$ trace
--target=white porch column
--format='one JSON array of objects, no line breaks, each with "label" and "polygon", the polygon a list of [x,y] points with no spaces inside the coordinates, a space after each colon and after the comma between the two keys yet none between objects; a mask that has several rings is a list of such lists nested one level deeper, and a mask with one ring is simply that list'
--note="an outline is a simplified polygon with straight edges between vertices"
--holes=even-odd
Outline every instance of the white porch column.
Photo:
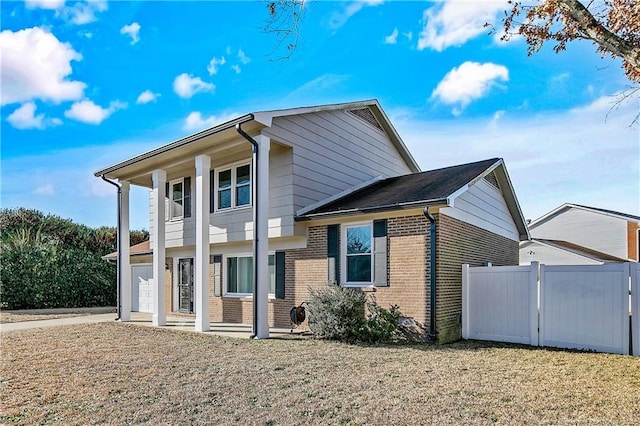
[{"label": "white porch column", "polygon": [[130,183],[127,181],[120,181],[121,188],[120,215],[120,222],[119,237],[118,241],[121,242],[120,253],[120,263],[118,266],[120,268],[120,301],[121,305],[120,320],[124,322],[130,321],[132,305],[131,306],[132,296],[131,269],[130,262],[130,227],[129,223],[130,215],[129,209],[130,191]]},{"label": "white porch column", "polygon": [[257,302],[255,305],[257,308],[257,329],[253,331],[257,339],[269,338],[268,311],[268,292],[269,282],[268,259],[268,226],[269,204],[269,162],[270,138],[261,135],[255,138],[258,145],[257,172],[255,175],[255,191],[254,208],[256,209],[254,226],[258,226],[256,255],[257,281]]},{"label": "white porch column", "polygon": [[152,324],[155,326],[162,326],[166,325],[165,301],[165,263],[166,259],[165,250],[165,197],[166,171],[158,169],[153,171],[152,177],[153,181],[153,196],[154,202],[152,214],[154,229],[152,244],[153,258],[153,277],[154,281],[153,292],[153,309]]},{"label": "white porch column", "polygon": [[196,293],[195,298],[196,305],[195,307],[196,313],[195,330],[201,332],[210,331],[209,304],[209,264],[210,242],[209,234],[210,184],[210,168],[211,160],[209,156],[205,155],[198,155],[195,159],[195,191],[196,207],[195,211],[196,231],[195,278]]}]

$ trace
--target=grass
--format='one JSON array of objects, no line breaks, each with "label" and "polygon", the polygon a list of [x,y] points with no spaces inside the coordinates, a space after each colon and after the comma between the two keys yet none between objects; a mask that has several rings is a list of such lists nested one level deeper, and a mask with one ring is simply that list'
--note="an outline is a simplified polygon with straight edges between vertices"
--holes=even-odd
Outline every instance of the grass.
[{"label": "grass", "polygon": [[49,424],[251,424],[264,425],[349,424],[636,424],[640,416],[640,359],[615,355],[538,349],[509,345],[466,341],[446,346],[418,345],[367,347],[304,339],[251,341],[116,323],[104,323],[3,333],[0,373],[0,423]]}]

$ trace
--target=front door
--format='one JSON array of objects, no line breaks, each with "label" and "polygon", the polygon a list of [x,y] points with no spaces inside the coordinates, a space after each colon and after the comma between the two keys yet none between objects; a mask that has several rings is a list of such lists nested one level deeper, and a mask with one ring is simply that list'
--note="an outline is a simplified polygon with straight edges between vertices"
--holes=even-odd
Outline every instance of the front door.
[{"label": "front door", "polygon": [[178,307],[180,312],[189,313],[193,313],[193,284],[194,278],[193,263],[193,258],[186,258],[184,259],[179,259],[178,270],[178,285],[179,305]]}]

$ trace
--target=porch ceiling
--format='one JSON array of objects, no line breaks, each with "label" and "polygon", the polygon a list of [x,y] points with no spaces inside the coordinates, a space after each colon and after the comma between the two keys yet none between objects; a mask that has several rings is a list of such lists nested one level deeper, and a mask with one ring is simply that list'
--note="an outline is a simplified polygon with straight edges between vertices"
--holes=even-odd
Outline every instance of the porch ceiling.
[{"label": "porch ceiling", "polygon": [[238,121],[243,123],[243,130],[252,135],[257,135],[265,126],[249,118],[252,116],[244,116],[210,129],[181,139],[113,165],[95,173],[97,177],[104,176],[108,178],[128,181],[134,185],[152,188],[152,171],[158,169],[163,169],[167,171],[167,178],[182,175],[186,172],[194,169],[193,159],[196,155],[205,154],[212,156],[213,166],[224,164],[224,158],[230,158],[246,151],[248,156],[251,152],[251,145],[236,132],[235,125]]}]

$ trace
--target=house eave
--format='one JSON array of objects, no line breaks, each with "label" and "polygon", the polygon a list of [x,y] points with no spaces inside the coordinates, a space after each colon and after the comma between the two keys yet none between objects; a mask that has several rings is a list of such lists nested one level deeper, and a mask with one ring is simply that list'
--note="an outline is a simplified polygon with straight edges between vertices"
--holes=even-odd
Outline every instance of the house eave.
[{"label": "house eave", "polygon": [[414,209],[424,207],[448,207],[446,198],[439,198],[441,199],[423,200],[386,205],[340,210],[329,212],[301,215],[294,217],[295,221],[305,221],[317,219],[323,219],[337,217],[349,216],[396,211],[400,211]]},{"label": "house eave", "polygon": [[254,119],[254,115],[249,113],[226,122],[187,136],[157,148],[102,169],[95,172],[94,175],[97,177],[104,176],[112,178],[117,178],[112,174],[124,168],[152,158],[199,140],[208,136],[233,128],[238,124],[245,123]]}]

